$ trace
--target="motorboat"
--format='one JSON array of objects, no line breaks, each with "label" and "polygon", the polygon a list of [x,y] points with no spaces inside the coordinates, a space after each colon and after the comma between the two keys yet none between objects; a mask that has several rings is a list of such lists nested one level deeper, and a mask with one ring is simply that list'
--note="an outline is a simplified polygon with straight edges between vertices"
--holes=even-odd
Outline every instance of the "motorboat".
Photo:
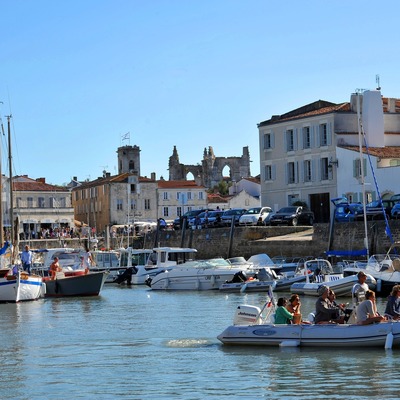
[{"label": "motorboat", "polygon": [[232,280],[224,282],[218,289],[223,292],[261,292],[268,291],[271,286],[275,288],[277,281],[277,276],[275,272],[267,267],[264,267],[257,270],[254,276],[248,277],[247,276],[244,271],[236,272]]},{"label": "motorboat", "polygon": [[233,277],[237,272],[244,271],[249,277],[254,276],[255,271],[250,264],[238,265],[233,265],[225,259],[221,258],[213,258],[215,259],[202,260],[187,262],[181,265],[177,265],[171,269],[161,272],[150,278],[145,283],[154,290],[218,290],[222,284],[233,279]]},{"label": "motorboat", "polygon": [[367,282],[371,290],[375,290],[380,296],[385,296],[389,294],[395,284],[400,284],[400,256],[394,252],[395,247],[399,247],[399,243],[397,242],[391,246],[386,254],[377,254],[370,256],[366,263],[353,263],[353,265],[348,267],[343,270],[344,276],[356,274],[361,270],[365,272],[368,275],[372,276],[376,281],[376,289],[372,289],[367,280]]},{"label": "motorboat", "polygon": [[192,248],[170,247],[159,247],[152,249],[135,249],[129,248],[125,250],[121,250],[120,257],[120,267],[127,269],[126,273],[115,282],[120,283],[125,280],[129,283],[137,285],[145,284],[147,279],[151,278],[161,272],[167,271],[177,266],[182,266],[194,260],[197,250]]},{"label": "motorboat", "polygon": [[235,345],[248,345],[290,347],[323,347],[327,348],[344,347],[352,348],[357,347],[382,347],[389,348],[400,345],[400,322],[384,322],[368,325],[346,324],[275,324],[273,316],[274,308],[274,299],[269,297],[263,308],[250,305],[239,305],[236,310],[234,318],[233,325],[228,326],[217,338],[224,344]]},{"label": "motorboat", "polygon": [[120,256],[120,250],[96,250],[91,252],[93,260],[93,265],[89,269],[90,272],[108,272],[106,282],[104,283],[112,283],[120,276],[125,272],[126,268],[121,268],[119,260]]},{"label": "motorboat", "polygon": [[[312,260],[305,261],[304,267],[306,271],[313,271],[313,274],[305,274],[306,281],[293,283],[290,287],[290,292],[302,295],[319,296],[318,291],[320,286],[325,285],[332,289],[335,292],[336,296],[350,296],[353,286],[358,280],[357,276],[355,275],[344,276],[343,272],[335,271],[329,261],[325,259],[316,259]],[[367,280],[366,282],[371,290],[374,290],[376,286],[376,281],[372,275],[367,274]]]},{"label": "motorboat", "polygon": [[62,272],[57,272],[54,281],[48,276],[42,278],[46,286],[45,297],[55,297],[90,296],[95,296],[99,295],[107,278],[108,272],[105,271],[101,272],[91,272],[87,273],[83,270],[66,273]]}]

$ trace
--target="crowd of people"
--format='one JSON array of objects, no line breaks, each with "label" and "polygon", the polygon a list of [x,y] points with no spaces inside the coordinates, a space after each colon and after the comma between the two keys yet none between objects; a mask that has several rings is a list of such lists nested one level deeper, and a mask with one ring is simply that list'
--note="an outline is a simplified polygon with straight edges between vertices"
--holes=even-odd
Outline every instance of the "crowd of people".
[{"label": "crowd of people", "polygon": [[[366,281],[367,275],[361,270],[357,275],[357,280],[352,289],[353,309],[348,309],[344,303],[337,304],[335,292],[326,285],[321,285],[318,290],[318,298],[315,304],[315,313],[312,313],[314,324],[333,324],[356,323],[360,325],[366,325],[385,321],[400,320],[400,285],[395,285],[392,289],[391,293],[387,300],[385,311],[383,315],[377,311],[375,292],[370,290]],[[293,294],[290,298],[280,297],[277,302],[277,306],[275,314],[275,324],[290,324],[309,323],[311,322],[302,320],[300,308],[301,306],[300,298],[297,294]]]}]

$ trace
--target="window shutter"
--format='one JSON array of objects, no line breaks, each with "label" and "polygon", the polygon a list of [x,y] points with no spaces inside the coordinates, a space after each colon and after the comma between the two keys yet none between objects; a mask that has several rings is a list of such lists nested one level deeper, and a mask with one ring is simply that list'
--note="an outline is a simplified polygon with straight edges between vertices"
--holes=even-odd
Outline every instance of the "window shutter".
[{"label": "window shutter", "polygon": [[275,145],[274,134],[271,130],[270,139],[271,148],[275,148]]},{"label": "window shutter", "polygon": [[271,165],[272,179],[272,180],[276,180],[276,167],[275,165]]}]

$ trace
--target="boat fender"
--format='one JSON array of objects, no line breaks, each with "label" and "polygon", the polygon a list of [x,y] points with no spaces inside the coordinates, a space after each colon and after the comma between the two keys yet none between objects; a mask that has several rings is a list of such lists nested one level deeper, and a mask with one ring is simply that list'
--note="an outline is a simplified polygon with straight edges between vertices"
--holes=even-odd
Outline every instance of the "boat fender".
[{"label": "boat fender", "polygon": [[391,349],[393,344],[393,336],[392,332],[389,332],[386,337],[385,345],[385,349]]},{"label": "boat fender", "polygon": [[286,341],[282,341],[279,345],[281,347],[298,347],[300,345],[300,341],[296,340],[284,340]]},{"label": "boat fender", "polygon": [[378,293],[381,292],[382,286],[382,280],[380,279],[377,280],[376,290]]}]

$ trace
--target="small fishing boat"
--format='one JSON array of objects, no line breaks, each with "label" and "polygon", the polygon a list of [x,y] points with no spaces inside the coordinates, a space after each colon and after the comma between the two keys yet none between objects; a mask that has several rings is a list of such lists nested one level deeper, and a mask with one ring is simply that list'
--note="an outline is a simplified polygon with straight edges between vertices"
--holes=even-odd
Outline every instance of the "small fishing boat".
[{"label": "small fishing boat", "polygon": [[90,272],[86,274],[84,270],[76,271],[66,272],[57,272],[55,279],[53,280],[49,277],[44,277],[43,280],[46,286],[45,297],[62,297],[85,296],[95,296],[99,295],[107,278],[108,272]]},{"label": "small fishing boat", "polygon": [[0,271],[0,302],[8,302],[17,303],[23,301],[29,301],[36,300],[44,296],[45,290],[45,286],[42,281],[42,277],[35,275],[29,275],[22,271],[14,271],[10,268],[2,268]]},{"label": "small fishing boat", "polygon": [[147,280],[162,272],[167,271],[177,266],[182,266],[189,262],[194,260],[197,250],[193,248],[171,247],[159,247],[152,249],[137,249],[129,248],[120,250],[120,268],[126,269],[126,272],[116,280],[117,284],[126,281],[135,285],[141,285],[145,284]]},{"label": "small fishing boat", "polygon": [[[358,279],[356,275],[343,276],[345,275],[341,272],[335,272],[330,262],[324,259],[315,259],[313,260],[309,260],[305,262],[305,270],[314,271],[313,275],[307,274],[305,276],[305,281],[293,283],[290,287],[290,292],[295,293],[300,295],[319,296],[318,290],[321,285],[325,285],[334,290],[336,296],[350,296],[353,287]],[[372,275],[367,273],[367,280],[366,282],[371,290],[374,290],[376,286],[376,281]]]},{"label": "small fishing boat", "polygon": [[347,347],[351,348],[358,347],[382,347],[389,348],[400,345],[400,322],[384,322],[368,325],[346,324],[273,324],[273,314],[275,307],[274,296],[270,296],[262,309],[256,306],[246,305],[238,305],[235,315],[233,325],[227,327],[217,338],[224,344],[237,345],[251,345],[285,347],[304,347],[302,346],[331,348],[340,347]]}]

